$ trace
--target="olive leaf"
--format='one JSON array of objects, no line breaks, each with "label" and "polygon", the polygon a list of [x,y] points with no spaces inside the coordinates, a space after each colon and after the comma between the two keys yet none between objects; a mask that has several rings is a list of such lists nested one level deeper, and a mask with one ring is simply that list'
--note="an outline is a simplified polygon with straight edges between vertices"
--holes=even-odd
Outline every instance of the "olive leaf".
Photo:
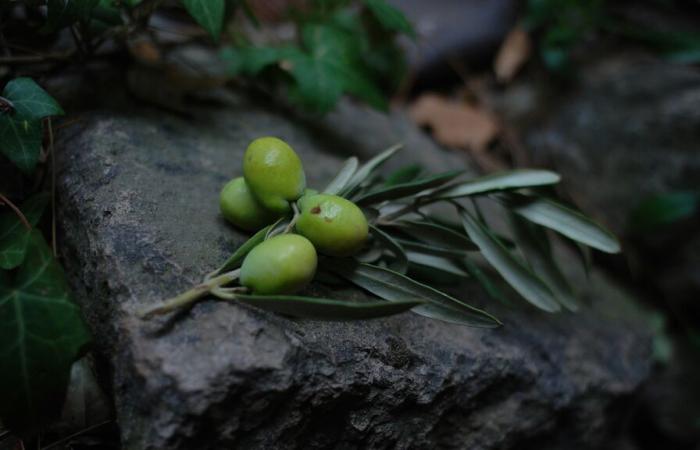
[{"label": "olive leaf", "polygon": [[539,308],[549,312],[554,312],[560,309],[559,303],[555,300],[552,293],[545,283],[520,262],[497,240],[464,208],[458,207],[466,231],[480,249],[483,256],[523,298]]},{"label": "olive leaf", "polygon": [[463,173],[460,169],[432,176],[417,179],[403,183],[394,184],[389,186],[385,185],[376,190],[360,195],[354,201],[359,204],[370,204],[377,203],[388,200],[393,200],[402,198],[417,194],[428,189],[443,185]]},{"label": "olive leaf", "polygon": [[218,270],[214,273],[217,274],[229,271],[239,267],[246,256],[253,248],[265,240],[266,236],[272,227],[274,225],[270,225],[263,228],[257,232],[234,251],[234,252]]},{"label": "olive leaf", "polygon": [[71,365],[89,340],[88,332],[81,319],[78,307],[71,301],[63,273],[40,233],[35,229],[31,234],[26,256],[13,278],[6,273],[0,273],[0,330],[0,395],[0,416],[5,423],[14,426],[21,426],[46,415],[62,404]]},{"label": "olive leaf", "polygon": [[411,264],[415,264],[437,270],[460,277],[468,278],[469,274],[454,261],[446,257],[422,253],[421,252],[407,251],[406,254],[408,260]]},{"label": "olive leaf", "polygon": [[[8,270],[16,267],[22,263],[25,257],[25,254],[30,241],[31,230],[27,228],[13,211],[9,211],[0,215],[0,268]],[[40,194],[32,197],[23,203],[20,209],[31,226],[35,226],[39,220],[50,197],[45,194]]]},{"label": "olive leaf", "polygon": [[406,276],[382,267],[368,264],[353,264],[342,262],[331,265],[331,269],[349,281],[379,297],[391,301],[398,301],[410,299],[420,299],[429,303],[412,309],[418,314],[452,323],[480,327],[495,327],[501,325],[500,321],[491,315],[484,311],[469,305],[434,288],[418,282]]},{"label": "olive leaf", "polygon": [[480,194],[485,194],[498,191],[518,189],[555,184],[560,181],[560,176],[553,172],[545,170],[521,169],[498,173],[477,178],[452,186],[431,194],[431,197],[438,199],[453,199]]},{"label": "olive leaf", "polygon": [[355,173],[358,167],[359,163],[358,159],[355,157],[351,157],[345,161],[341,169],[331,182],[327,186],[323,191],[323,193],[335,195],[342,191]]},{"label": "olive leaf", "polygon": [[469,237],[450,228],[433,222],[410,220],[401,220],[385,225],[388,227],[396,228],[414,238],[427,243],[443,247],[454,248],[462,250],[478,250],[479,248]]},{"label": "olive leaf", "polygon": [[408,266],[408,261],[406,253],[400,244],[389,235],[373,225],[370,225],[370,232],[379,242],[383,246],[394,254],[394,261],[389,265],[392,270],[400,273],[405,274]]},{"label": "olive leaf", "polygon": [[566,308],[572,311],[578,310],[579,304],[570,284],[554,260],[549,249],[547,235],[542,229],[533,224],[528,222],[521,218],[511,214],[511,224],[520,249],[531,268],[548,286],[554,294],[556,299]]},{"label": "olive leaf", "polygon": [[619,253],[621,249],[620,244],[616,237],[606,229],[581,213],[554,201],[545,198],[510,194],[507,198],[511,206],[512,211],[530,221],[539,225],[552,229],[573,240],[607,253]]},{"label": "olive leaf", "polygon": [[405,166],[389,174],[386,178],[384,185],[386,187],[393,186],[393,185],[406,183],[415,180],[419,176],[423,169],[420,165],[416,164],[410,164],[412,165]]},{"label": "olive leaf", "polygon": [[432,244],[427,244],[416,241],[404,239],[396,239],[396,242],[400,244],[405,250],[421,253],[427,255],[431,255],[453,257],[467,257],[467,251],[450,247],[443,247]]},{"label": "olive leaf", "polygon": [[294,317],[311,319],[330,320],[352,320],[378,318],[397,314],[407,311],[414,307],[425,303],[418,299],[389,302],[383,301],[357,302],[333,299],[286,295],[252,295],[236,294],[237,301],[270,311]]},{"label": "olive leaf", "polygon": [[512,306],[512,303],[506,294],[501,289],[491,277],[490,275],[483,270],[473,261],[467,257],[462,259],[462,263],[467,271],[481,286],[489,297],[499,301],[505,305]]},{"label": "olive leaf", "polygon": [[347,197],[359,186],[368,179],[373,172],[403,147],[403,144],[396,144],[372,158],[358,169],[342,191],[340,195]]}]

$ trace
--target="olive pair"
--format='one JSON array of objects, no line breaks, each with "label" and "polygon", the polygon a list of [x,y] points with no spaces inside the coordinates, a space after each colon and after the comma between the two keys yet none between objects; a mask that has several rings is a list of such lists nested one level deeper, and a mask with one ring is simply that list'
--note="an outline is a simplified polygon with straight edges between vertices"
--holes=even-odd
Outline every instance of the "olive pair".
[{"label": "olive pair", "polygon": [[244,156],[243,177],[236,178],[227,184],[221,192],[220,205],[224,217],[238,227],[251,231],[261,228],[289,212],[291,208],[290,203],[298,200],[299,215],[296,219],[295,230],[299,235],[287,234],[271,238],[255,247],[244,260],[241,270],[241,284],[260,294],[275,294],[296,292],[310,282],[315,273],[317,262],[316,251],[332,256],[349,256],[362,249],[368,234],[368,223],[362,211],[352,202],[336,195],[322,194],[306,189],[305,176],[301,162],[289,145],[277,138],[267,137],[257,139],[250,144]]}]

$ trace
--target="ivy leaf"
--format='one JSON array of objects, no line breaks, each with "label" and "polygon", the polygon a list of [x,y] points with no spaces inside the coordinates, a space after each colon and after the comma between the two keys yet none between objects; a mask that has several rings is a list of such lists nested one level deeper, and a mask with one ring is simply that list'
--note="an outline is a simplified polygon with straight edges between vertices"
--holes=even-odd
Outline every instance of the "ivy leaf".
[{"label": "ivy leaf", "polygon": [[183,4],[189,13],[195,20],[200,25],[217,41],[222,31],[224,22],[225,8],[225,0],[183,0]]},{"label": "ivy leaf", "polygon": [[47,0],[47,21],[41,31],[52,32],[71,25],[79,20],[89,20],[93,9],[98,5],[99,0]]},{"label": "ivy leaf", "polygon": [[61,267],[53,258],[41,234],[35,230],[31,234],[29,247],[25,259],[12,280],[6,272],[0,275],[0,332],[0,396],[3,400],[0,404],[0,415],[4,423],[17,427],[30,424],[62,404],[71,365],[77,358],[89,340],[89,336],[76,305],[71,300]]},{"label": "ivy leaf", "polygon": [[448,322],[477,327],[493,328],[501,325],[500,321],[486,312],[465,303],[438,290],[393,271],[381,267],[368,264],[362,264],[350,265],[343,261],[332,266],[331,269],[352,283],[383,299],[391,301],[400,301],[410,299],[419,299],[430,303],[412,309],[418,314]]},{"label": "ivy leaf", "polygon": [[[333,68],[326,60],[311,56],[302,51],[294,49],[294,51],[288,52],[281,66],[290,73],[295,83],[290,89],[290,96],[299,103],[309,110],[318,113],[325,113],[331,110],[338,102],[342,94],[342,85]],[[323,55],[322,58],[329,58]]]},{"label": "ivy leaf", "polygon": [[519,195],[510,195],[509,198],[512,204],[512,211],[534,223],[552,229],[573,240],[607,253],[619,253],[621,249],[620,244],[616,237],[609,231],[581,213],[549,199]]},{"label": "ivy leaf", "polygon": [[560,182],[560,176],[553,172],[544,170],[520,169],[519,170],[507,171],[473,179],[447,188],[432,195],[436,198],[443,199],[452,199],[480,194],[484,194],[498,191],[518,189],[554,184]]},{"label": "ivy leaf", "polygon": [[401,32],[407,35],[415,38],[415,31],[411,24],[402,12],[389,4],[384,0],[364,0],[364,3],[381,25],[388,30],[393,31]]},{"label": "ivy leaf", "polygon": [[21,170],[25,173],[30,174],[34,169],[38,162],[41,149],[42,137],[42,125],[41,120],[31,120],[19,119],[11,115],[0,115],[0,151]]},{"label": "ivy leaf", "polygon": [[220,56],[228,65],[227,68],[228,72],[232,77],[240,74],[252,76],[259,74],[262,70],[279,61],[286,55],[293,51],[291,47],[263,47],[242,46],[240,47],[226,47],[221,51]]},{"label": "ivy leaf", "polygon": [[13,103],[16,117],[23,120],[31,121],[53,115],[62,115],[64,112],[57,102],[45,91],[30,78],[23,77],[17,78],[7,83],[2,95]]},{"label": "ivy leaf", "polygon": [[[18,216],[11,210],[0,215],[0,268],[7,270],[15,268],[23,262],[31,234],[31,230],[27,229]],[[33,226],[37,224],[49,199],[49,195],[38,195],[32,197],[25,202],[20,209],[29,223]]]},{"label": "ivy leaf", "polygon": [[630,214],[629,219],[629,228],[638,233],[651,232],[661,227],[666,226],[693,216],[700,210],[700,193],[684,191],[677,191],[651,196],[642,201]]},{"label": "ivy leaf", "polygon": [[459,211],[462,217],[465,230],[480,249],[483,256],[520,295],[531,303],[539,308],[549,312],[554,312],[560,309],[559,303],[555,300],[551,291],[542,281],[520,262],[514,258],[506,248],[497,240],[463,208],[459,207]]},{"label": "ivy leaf", "polygon": [[419,300],[405,300],[390,302],[385,301],[355,302],[343,300],[299,296],[281,295],[236,295],[236,300],[263,309],[294,317],[311,319],[328,320],[358,320],[382,317],[402,313],[425,302]]}]

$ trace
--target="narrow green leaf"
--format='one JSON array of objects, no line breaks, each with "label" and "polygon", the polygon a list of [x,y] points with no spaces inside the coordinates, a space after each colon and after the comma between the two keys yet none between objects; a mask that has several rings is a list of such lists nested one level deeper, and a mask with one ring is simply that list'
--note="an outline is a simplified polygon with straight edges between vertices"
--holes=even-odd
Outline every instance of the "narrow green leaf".
[{"label": "narrow green leaf", "polygon": [[408,261],[406,253],[399,243],[390,236],[378,228],[370,224],[370,231],[373,236],[380,241],[381,245],[393,253],[394,259],[389,266],[391,269],[402,274],[405,274],[408,266]]},{"label": "narrow green leaf", "polygon": [[234,251],[234,252],[221,267],[217,271],[217,273],[221,273],[233,270],[239,267],[246,256],[253,248],[265,240],[267,234],[273,225],[270,225],[257,232]]},{"label": "narrow green leaf", "polygon": [[62,404],[71,365],[89,340],[89,335],[81,319],[78,307],[71,302],[62,270],[53,257],[41,234],[35,230],[32,234],[26,257],[12,281],[6,274],[0,275],[0,333],[0,396],[3,400],[0,404],[0,416],[5,424],[17,426],[32,424]]},{"label": "narrow green leaf", "polygon": [[54,115],[61,115],[65,113],[55,100],[30,78],[17,78],[7,83],[2,95],[13,103],[15,118],[19,120],[26,120],[30,121]]},{"label": "narrow green leaf", "polygon": [[[25,226],[17,215],[12,211],[8,211],[0,214],[0,268],[7,270],[12,269],[20,265],[24,260],[27,248],[30,242],[31,231]],[[49,195],[41,194],[29,198],[20,208],[28,222],[33,226],[37,224],[49,199]]]},{"label": "narrow green leaf", "polygon": [[416,306],[424,304],[422,300],[405,300],[389,302],[385,301],[357,302],[342,300],[300,296],[278,295],[237,295],[236,300],[256,307],[277,313],[300,318],[327,320],[360,320],[383,317],[402,313]]},{"label": "narrow green leaf", "polygon": [[555,297],[563,306],[571,311],[578,311],[579,303],[568,281],[555,262],[549,250],[546,233],[537,233],[536,225],[530,223],[521,218],[511,214],[512,227],[520,249],[533,271],[548,285]]},{"label": "narrow green leaf", "polygon": [[355,189],[368,179],[373,172],[403,147],[403,144],[396,144],[372,158],[359,168],[347,184],[345,188],[341,191],[341,195],[346,197]]},{"label": "narrow green leaf", "polygon": [[387,227],[394,227],[418,240],[434,245],[461,250],[479,250],[479,247],[466,235],[453,230],[449,228],[432,222],[412,220],[400,220],[392,223]]},{"label": "narrow green leaf", "polygon": [[479,195],[498,191],[518,189],[555,184],[560,181],[560,176],[553,172],[545,170],[520,169],[511,171],[498,173],[470,180],[431,194],[432,197],[443,199],[452,199],[474,195]]},{"label": "narrow green leaf", "polygon": [[378,189],[360,196],[355,201],[359,204],[372,204],[381,202],[387,200],[394,200],[414,195],[431,188],[434,188],[443,185],[463,173],[461,170],[456,170],[429,177],[422,178],[407,182],[386,187],[381,187]]},{"label": "narrow green leaf", "polygon": [[467,251],[450,247],[442,247],[434,244],[430,244],[404,239],[395,239],[404,249],[429,255],[452,257],[467,257]]},{"label": "narrow green leaf", "polygon": [[225,10],[225,0],[183,0],[183,4],[189,13],[195,20],[199,24],[217,41],[222,31],[224,22]]},{"label": "narrow green leaf", "polygon": [[463,258],[462,261],[467,271],[482,287],[489,297],[498,301],[508,306],[513,306],[513,304],[507,296],[490,276],[490,275],[483,270],[469,258]]},{"label": "narrow green leaf", "polygon": [[514,258],[506,248],[501,244],[463,208],[459,207],[465,229],[471,238],[479,247],[483,256],[501,275],[513,288],[532,304],[548,312],[558,311],[560,307],[547,286],[535,275],[520,262]]},{"label": "narrow green leaf", "polygon": [[12,115],[0,115],[0,151],[22,171],[27,174],[31,174],[36,166],[38,162],[41,150],[42,138],[42,125],[41,120],[21,120]]},{"label": "narrow green leaf", "polygon": [[345,162],[340,170],[330,183],[326,187],[323,192],[327,194],[331,194],[335,195],[342,191],[353,176],[358,168],[359,162],[357,158],[353,156],[345,161]]},{"label": "narrow green leaf", "polygon": [[405,166],[395,171],[388,175],[384,184],[385,187],[406,183],[415,180],[419,176],[423,169],[420,165],[416,164],[410,164],[412,165]]},{"label": "narrow green leaf", "polygon": [[607,253],[620,253],[620,244],[616,237],[603,227],[581,213],[556,202],[543,198],[511,195],[507,198],[512,200],[512,211],[534,223],[552,229],[569,238]]},{"label": "narrow green leaf", "polygon": [[497,319],[486,312],[471,306],[432,287],[422,284],[410,278],[388,269],[368,264],[349,265],[344,261],[335,265],[330,268],[351,282],[375,295],[390,301],[398,301],[410,299],[419,299],[430,303],[416,307],[413,311],[424,316],[449,322],[478,327],[495,327],[501,324]]},{"label": "narrow green leaf", "polygon": [[415,264],[427,267],[460,277],[468,278],[469,274],[454,261],[446,257],[427,254],[419,252],[407,251],[406,253],[407,257],[411,264]]},{"label": "narrow green leaf", "polygon": [[380,24],[387,30],[400,32],[412,37],[415,37],[415,31],[411,24],[402,12],[388,3],[384,0],[364,0],[365,4]]}]

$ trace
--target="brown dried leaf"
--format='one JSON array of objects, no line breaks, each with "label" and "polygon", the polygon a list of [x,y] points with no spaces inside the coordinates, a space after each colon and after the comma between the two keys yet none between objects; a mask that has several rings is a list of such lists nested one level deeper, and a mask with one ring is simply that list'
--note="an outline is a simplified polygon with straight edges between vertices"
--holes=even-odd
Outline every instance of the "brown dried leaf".
[{"label": "brown dried leaf", "polygon": [[510,82],[530,57],[532,46],[529,36],[521,27],[515,27],[505,38],[501,46],[494,62],[494,71],[498,80],[504,83]]},{"label": "brown dried leaf", "polygon": [[434,94],[425,94],[410,106],[408,115],[420,126],[426,126],[431,128],[435,139],[442,144],[448,146],[468,149],[477,152],[483,152],[500,132],[500,127],[497,119],[487,111],[464,103],[455,102]]}]

